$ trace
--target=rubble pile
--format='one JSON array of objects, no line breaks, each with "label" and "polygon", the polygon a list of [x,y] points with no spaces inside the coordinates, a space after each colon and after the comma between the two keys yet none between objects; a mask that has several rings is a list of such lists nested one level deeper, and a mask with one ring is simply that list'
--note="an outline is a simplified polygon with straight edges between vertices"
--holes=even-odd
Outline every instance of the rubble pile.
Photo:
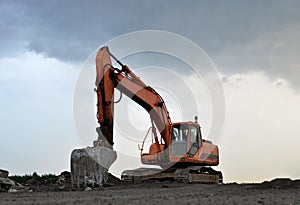
[{"label": "rubble pile", "polygon": [[24,191],[28,191],[29,189],[29,188],[24,186],[19,183],[16,182],[12,180],[8,177],[9,173],[7,170],[0,169],[0,192],[11,192]]},{"label": "rubble pile", "polygon": [[59,176],[48,174],[50,175],[47,175],[39,176],[35,174],[30,178],[23,183],[24,186],[28,187],[35,192],[52,191],[71,191],[71,176],[70,172],[65,171],[58,175]]},{"label": "rubble pile", "polygon": [[31,175],[17,176],[9,176],[9,172],[5,170],[0,169],[0,192],[28,192],[55,191],[67,191],[71,190],[71,176],[70,172],[62,172],[61,174],[57,176],[52,174],[40,176],[35,173]]},{"label": "rubble pile", "polygon": [[[68,191],[72,191],[71,180],[71,173],[67,171],[62,172],[58,175],[49,174],[40,176],[35,172],[31,175],[17,176],[9,176],[9,172],[5,170],[0,169],[0,192],[12,192],[10,193],[19,192],[45,192]],[[109,173],[108,172],[108,177],[107,182],[104,186],[116,185],[122,183],[121,180]]]}]

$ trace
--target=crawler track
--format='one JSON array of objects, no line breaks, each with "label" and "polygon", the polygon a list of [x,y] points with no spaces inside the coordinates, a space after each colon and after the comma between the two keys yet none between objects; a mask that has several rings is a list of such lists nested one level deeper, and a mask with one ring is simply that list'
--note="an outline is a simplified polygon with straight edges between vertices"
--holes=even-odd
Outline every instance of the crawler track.
[{"label": "crawler track", "polygon": [[140,183],[144,181],[153,180],[160,180],[158,181],[170,180],[180,182],[190,183],[207,184],[218,184],[223,182],[223,177],[221,172],[213,169],[209,167],[193,166],[194,167],[182,168],[170,168],[165,170],[149,168],[142,168],[131,170],[126,170],[122,173],[121,178],[122,181],[132,183]]}]

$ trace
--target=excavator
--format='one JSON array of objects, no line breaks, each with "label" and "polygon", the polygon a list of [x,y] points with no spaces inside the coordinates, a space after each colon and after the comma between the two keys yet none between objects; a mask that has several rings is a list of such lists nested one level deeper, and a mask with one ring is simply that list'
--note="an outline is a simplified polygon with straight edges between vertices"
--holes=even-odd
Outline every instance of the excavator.
[{"label": "excavator", "polygon": [[[129,67],[125,65],[112,54],[107,46],[100,48],[96,56],[96,87],[95,91],[97,94],[97,118],[100,125],[97,129],[98,135],[98,143],[94,143],[106,148],[113,150],[114,138],[113,130],[114,130],[113,120],[114,114],[114,91],[116,89],[142,107],[150,114],[151,125],[144,139],[140,148],[140,157],[142,164],[149,165],[155,165],[161,168],[142,168],[122,171],[121,180],[128,182],[140,182],[150,180],[170,180],[181,181],[191,183],[223,183],[223,178],[222,173],[210,167],[219,165],[219,151],[217,146],[210,141],[203,139],[201,132],[201,127],[197,121],[199,117],[195,116],[195,121],[181,122],[172,122],[164,100],[154,89],[143,82]],[[76,152],[72,152],[71,163],[71,172],[75,170],[74,165],[79,165],[78,150],[76,159]],[[144,151],[145,142],[150,135],[152,140],[148,153]],[[114,67],[111,61],[112,57],[121,68]],[[110,164],[115,160],[115,153],[110,160]],[[108,167],[105,170],[107,173]]]}]

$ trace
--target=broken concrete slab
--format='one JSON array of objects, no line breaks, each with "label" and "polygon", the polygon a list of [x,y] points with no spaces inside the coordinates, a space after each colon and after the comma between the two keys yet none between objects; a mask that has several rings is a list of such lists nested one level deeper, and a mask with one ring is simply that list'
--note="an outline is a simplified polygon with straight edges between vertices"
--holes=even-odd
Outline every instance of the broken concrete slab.
[{"label": "broken concrete slab", "polygon": [[10,178],[4,178],[0,177],[0,184],[3,185],[1,184],[6,185],[11,185],[11,186],[15,185],[15,182],[14,181],[9,179]]},{"label": "broken concrete slab", "polygon": [[17,185],[16,184],[14,181],[8,178],[6,178],[0,177],[0,189],[7,191],[13,186]]},{"label": "broken concrete slab", "polygon": [[29,189],[29,187],[21,185],[22,184],[16,183],[16,185],[11,186],[9,190],[8,191],[9,193],[22,192],[31,192],[33,191]]}]

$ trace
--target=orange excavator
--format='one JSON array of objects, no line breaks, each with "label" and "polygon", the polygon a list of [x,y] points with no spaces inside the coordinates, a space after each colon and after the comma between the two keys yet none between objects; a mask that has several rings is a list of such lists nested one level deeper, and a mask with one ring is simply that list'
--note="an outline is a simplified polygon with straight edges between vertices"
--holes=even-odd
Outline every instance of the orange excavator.
[{"label": "orange excavator", "polygon": [[[157,179],[159,180],[170,179],[178,181],[185,181],[191,183],[222,183],[223,179],[222,173],[210,167],[219,165],[219,154],[218,147],[202,137],[201,129],[196,116],[194,121],[172,123],[165,103],[161,96],[152,88],[146,84],[130,70],[128,66],[124,65],[110,52],[108,47],[102,47],[98,52],[96,58],[96,84],[97,88],[95,90],[97,94],[97,116],[100,126],[97,130],[99,136],[98,140],[104,142],[105,146],[112,149],[114,142],[113,128],[114,106],[114,90],[116,89],[144,108],[149,113],[152,126],[149,130],[140,148],[141,152],[141,163],[148,165],[157,165],[162,168],[141,168],[133,170],[125,170],[121,175],[121,180],[133,182]],[[153,140],[148,153],[144,153],[144,143],[150,132]],[[111,58],[113,58],[122,68],[117,68],[112,65]]]}]

